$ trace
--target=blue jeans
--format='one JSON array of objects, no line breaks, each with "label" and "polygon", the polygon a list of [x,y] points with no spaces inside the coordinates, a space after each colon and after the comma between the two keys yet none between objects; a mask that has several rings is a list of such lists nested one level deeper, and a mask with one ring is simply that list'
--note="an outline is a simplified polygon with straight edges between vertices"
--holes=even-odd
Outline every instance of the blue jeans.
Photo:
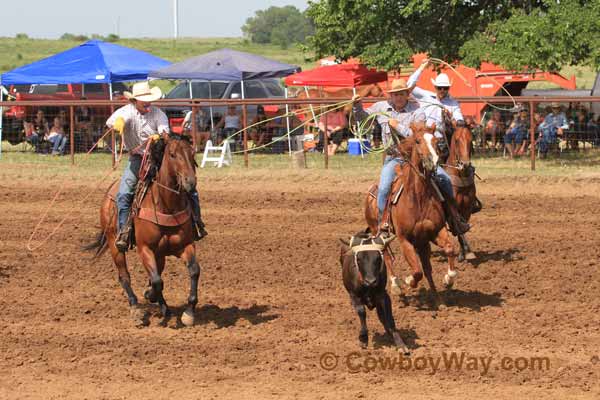
[{"label": "blue jeans", "polygon": [[142,159],[141,155],[131,155],[128,161],[121,179],[117,196],[116,197],[116,201],[118,212],[118,223],[119,231],[126,224],[130,211],[134,195],[138,181],[138,177]]},{"label": "blue jeans", "polygon": [[447,199],[454,199],[454,194],[451,180],[448,174],[442,167],[438,165],[436,171],[436,181],[443,195]]},{"label": "blue jeans", "polygon": [[542,137],[540,142],[539,140],[539,149],[541,153],[546,154],[552,144],[556,143],[557,139],[557,129],[552,127],[550,128],[546,128],[542,130]]},{"label": "blue jeans", "polygon": [[[139,172],[141,165],[142,157],[139,155],[131,155],[126,166],[119,185],[118,193],[116,197],[116,201],[118,212],[118,226],[120,230],[127,222],[138,181]],[[199,218],[200,213],[199,198],[197,190],[194,186],[193,191],[189,193],[189,198],[191,202],[193,214],[196,222]]]},{"label": "blue jeans", "polygon": [[49,142],[53,144],[53,148],[52,153],[54,154],[58,153],[63,154],[67,142],[67,138],[66,137],[61,135],[58,135],[48,139]]},{"label": "blue jeans", "polygon": [[378,190],[377,200],[378,212],[378,221],[381,222],[381,220],[390,190],[393,182],[396,176],[396,171],[395,169],[397,165],[403,166],[404,160],[399,157],[394,158],[390,156],[386,156],[383,167],[382,167],[380,180]]}]

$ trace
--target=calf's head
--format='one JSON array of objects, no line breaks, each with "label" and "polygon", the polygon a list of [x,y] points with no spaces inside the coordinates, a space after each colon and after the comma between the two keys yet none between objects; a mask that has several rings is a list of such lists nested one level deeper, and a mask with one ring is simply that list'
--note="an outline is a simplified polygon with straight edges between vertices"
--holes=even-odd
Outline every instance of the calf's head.
[{"label": "calf's head", "polygon": [[385,267],[383,255],[384,250],[395,237],[394,235],[372,237],[369,235],[361,234],[352,237],[347,241],[340,239],[344,246],[342,250],[344,253],[344,266],[353,269],[353,273],[356,274],[355,278],[358,285],[367,288],[377,287],[381,283],[380,280]]}]

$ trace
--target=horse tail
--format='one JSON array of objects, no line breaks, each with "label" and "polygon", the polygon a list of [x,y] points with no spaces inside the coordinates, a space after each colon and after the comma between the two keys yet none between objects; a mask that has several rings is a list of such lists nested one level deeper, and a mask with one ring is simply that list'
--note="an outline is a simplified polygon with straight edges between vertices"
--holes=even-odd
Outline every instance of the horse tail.
[{"label": "horse tail", "polygon": [[92,261],[94,261],[100,257],[108,248],[108,243],[107,238],[104,231],[99,231],[96,235],[95,241],[82,247],[84,251],[91,251],[95,249],[97,250],[92,258]]}]

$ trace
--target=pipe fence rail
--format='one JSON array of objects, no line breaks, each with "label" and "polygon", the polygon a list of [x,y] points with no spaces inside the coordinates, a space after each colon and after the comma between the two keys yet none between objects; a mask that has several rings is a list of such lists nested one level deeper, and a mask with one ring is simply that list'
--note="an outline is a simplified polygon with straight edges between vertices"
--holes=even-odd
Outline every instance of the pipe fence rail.
[{"label": "pipe fence rail", "polygon": [[[321,128],[318,127],[319,117],[334,109],[349,109],[350,98],[267,98],[263,99],[176,99],[162,100],[152,103],[166,111],[173,131],[179,133],[186,113],[191,110],[192,122],[189,129],[200,152],[208,139],[214,142],[229,138],[234,151],[243,153],[245,166],[249,165],[248,152],[257,151],[279,153],[298,151],[323,151],[325,168],[329,163],[329,136],[319,131],[327,131],[328,118],[323,118]],[[558,97],[554,96],[500,97],[471,97],[455,98],[460,103],[488,103],[487,110],[480,121],[476,121],[475,116],[464,115],[474,134],[474,147],[481,152],[504,154],[515,152],[528,153],[531,161],[531,169],[535,170],[536,159],[540,156],[559,156],[563,153],[586,151],[600,148],[600,116],[591,114],[591,104],[600,102],[600,97]],[[41,154],[70,155],[73,165],[76,153],[86,152],[94,146],[94,151],[112,153],[114,162],[118,149],[118,138],[112,133],[106,137],[105,122],[115,109],[127,104],[127,100],[86,100],[56,101],[0,101],[2,116],[0,124],[0,156],[7,151],[33,152]],[[567,123],[560,131],[548,128],[543,122],[545,117],[552,112],[550,104],[559,102]],[[225,129],[219,124],[228,107],[234,107],[241,123],[237,130]],[[522,127],[519,135],[508,134],[512,128],[511,124],[522,108],[527,111],[526,135]],[[258,105],[267,111],[266,122],[262,125],[256,118]],[[373,131],[367,130],[364,134],[373,144]],[[365,98],[363,102],[372,103],[386,98]]]}]

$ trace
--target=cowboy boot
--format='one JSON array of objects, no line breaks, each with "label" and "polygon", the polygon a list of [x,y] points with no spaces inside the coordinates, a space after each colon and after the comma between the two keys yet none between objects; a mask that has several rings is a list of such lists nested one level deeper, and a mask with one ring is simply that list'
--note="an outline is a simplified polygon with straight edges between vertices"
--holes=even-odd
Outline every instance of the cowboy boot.
[{"label": "cowboy boot", "polygon": [[122,226],[118,233],[117,238],[115,241],[115,246],[118,250],[118,251],[122,253],[126,253],[129,247],[129,239],[131,231],[131,220],[132,219],[128,218],[127,222]]},{"label": "cowboy boot", "polygon": [[474,214],[480,211],[481,211],[483,206],[481,201],[480,201],[476,196],[472,207],[471,214]]},{"label": "cowboy boot", "polygon": [[448,223],[451,233],[455,236],[464,234],[470,230],[470,225],[466,222],[464,220],[462,216],[458,211],[455,201],[452,198],[451,200],[445,199],[444,203],[444,210],[446,215],[446,219]]},{"label": "cowboy boot", "polygon": [[197,194],[191,194],[190,199],[192,207],[193,233],[194,237],[194,241],[198,241],[202,239],[209,234],[207,232],[205,229],[205,225],[201,217],[201,210]]},{"label": "cowboy boot", "polygon": [[208,235],[207,231],[205,229],[205,225],[199,215],[196,219],[196,216],[193,217],[194,221],[193,227],[194,227],[193,231],[194,235],[194,241],[198,241],[202,239]]}]

